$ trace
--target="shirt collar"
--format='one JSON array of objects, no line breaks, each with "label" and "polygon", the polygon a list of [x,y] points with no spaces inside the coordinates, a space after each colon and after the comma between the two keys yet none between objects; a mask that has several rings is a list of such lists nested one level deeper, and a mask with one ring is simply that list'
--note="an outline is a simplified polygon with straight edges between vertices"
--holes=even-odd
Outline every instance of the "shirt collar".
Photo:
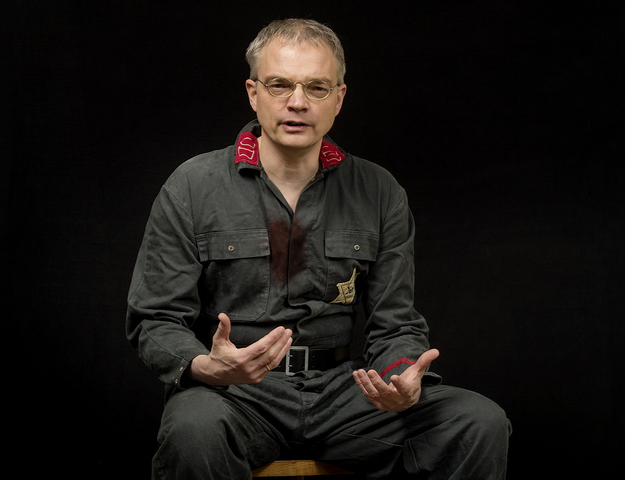
[{"label": "shirt collar", "polygon": [[[246,125],[240,133],[236,141],[235,162],[238,168],[249,167],[257,169],[261,168],[259,162],[259,149],[258,140],[256,135],[260,135],[260,124],[256,121],[252,121]],[[320,152],[320,162],[322,171],[340,164],[346,157],[345,153],[326,135],[322,141]]]}]

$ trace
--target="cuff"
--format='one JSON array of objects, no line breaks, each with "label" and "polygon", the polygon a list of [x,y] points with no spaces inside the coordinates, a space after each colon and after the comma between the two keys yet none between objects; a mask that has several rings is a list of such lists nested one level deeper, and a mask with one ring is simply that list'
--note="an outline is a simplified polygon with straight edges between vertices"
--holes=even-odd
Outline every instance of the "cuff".
[{"label": "cuff", "polygon": [[[404,357],[394,362],[388,366],[380,373],[380,377],[384,378],[384,376],[390,372],[392,376],[393,375],[400,375],[410,366],[415,364],[416,362],[410,360]],[[422,380],[422,384],[435,385],[442,383],[442,377],[434,372],[430,372],[428,368],[424,375]]]},{"label": "cuff", "polygon": [[[406,364],[407,366],[414,365],[416,362],[409,360],[404,357],[394,362],[388,366],[380,373],[380,377],[384,377],[388,372],[403,364]],[[408,367],[404,367],[401,372],[407,368]]]}]

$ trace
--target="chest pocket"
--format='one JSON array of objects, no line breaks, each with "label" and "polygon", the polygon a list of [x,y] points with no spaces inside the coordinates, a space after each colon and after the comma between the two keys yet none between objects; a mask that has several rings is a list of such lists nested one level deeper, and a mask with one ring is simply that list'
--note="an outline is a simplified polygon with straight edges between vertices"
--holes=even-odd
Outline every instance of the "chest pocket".
[{"label": "chest pocket", "polygon": [[205,233],[196,236],[200,259],[204,266],[204,275],[202,289],[202,299],[206,313],[212,316],[224,312],[234,321],[254,321],[264,314],[267,308],[270,277],[270,250],[268,232],[264,229],[243,230]]},{"label": "chest pocket", "polygon": [[379,243],[379,234],[369,232],[348,230],[325,231],[325,243],[324,248],[328,269],[326,291],[324,300],[333,303],[352,304],[357,297],[356,286],[356,280],[360,274],[367,274],[369,262],[375,262]]}]

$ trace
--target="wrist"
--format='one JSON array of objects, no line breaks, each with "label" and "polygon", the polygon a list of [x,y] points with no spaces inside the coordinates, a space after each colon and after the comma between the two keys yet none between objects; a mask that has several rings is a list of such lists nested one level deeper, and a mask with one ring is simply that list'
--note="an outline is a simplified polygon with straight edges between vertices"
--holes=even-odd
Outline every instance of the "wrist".
[{"label": "wrist", "polygon": [[207,381],[210,376],[208,372],[210,371],[210,364],[211,362],[210,355],[203,354],[197,356],[193,358],[187,369],[185,373],[193,380],[208,383]]}]

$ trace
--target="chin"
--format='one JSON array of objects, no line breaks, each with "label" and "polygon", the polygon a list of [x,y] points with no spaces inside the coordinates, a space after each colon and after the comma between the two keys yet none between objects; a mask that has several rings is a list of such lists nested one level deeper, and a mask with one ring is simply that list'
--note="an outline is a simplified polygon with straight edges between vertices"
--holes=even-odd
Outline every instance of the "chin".
[{"label": "chin", "polygon": [[318,144],[320,139],[316,139],[308,137],[301,136],[299,137],[292,137],[284,139],[280,139],[283,140],[279,143],[285,148],[298,149],[304,149],[312,147],[317,144]]}]

